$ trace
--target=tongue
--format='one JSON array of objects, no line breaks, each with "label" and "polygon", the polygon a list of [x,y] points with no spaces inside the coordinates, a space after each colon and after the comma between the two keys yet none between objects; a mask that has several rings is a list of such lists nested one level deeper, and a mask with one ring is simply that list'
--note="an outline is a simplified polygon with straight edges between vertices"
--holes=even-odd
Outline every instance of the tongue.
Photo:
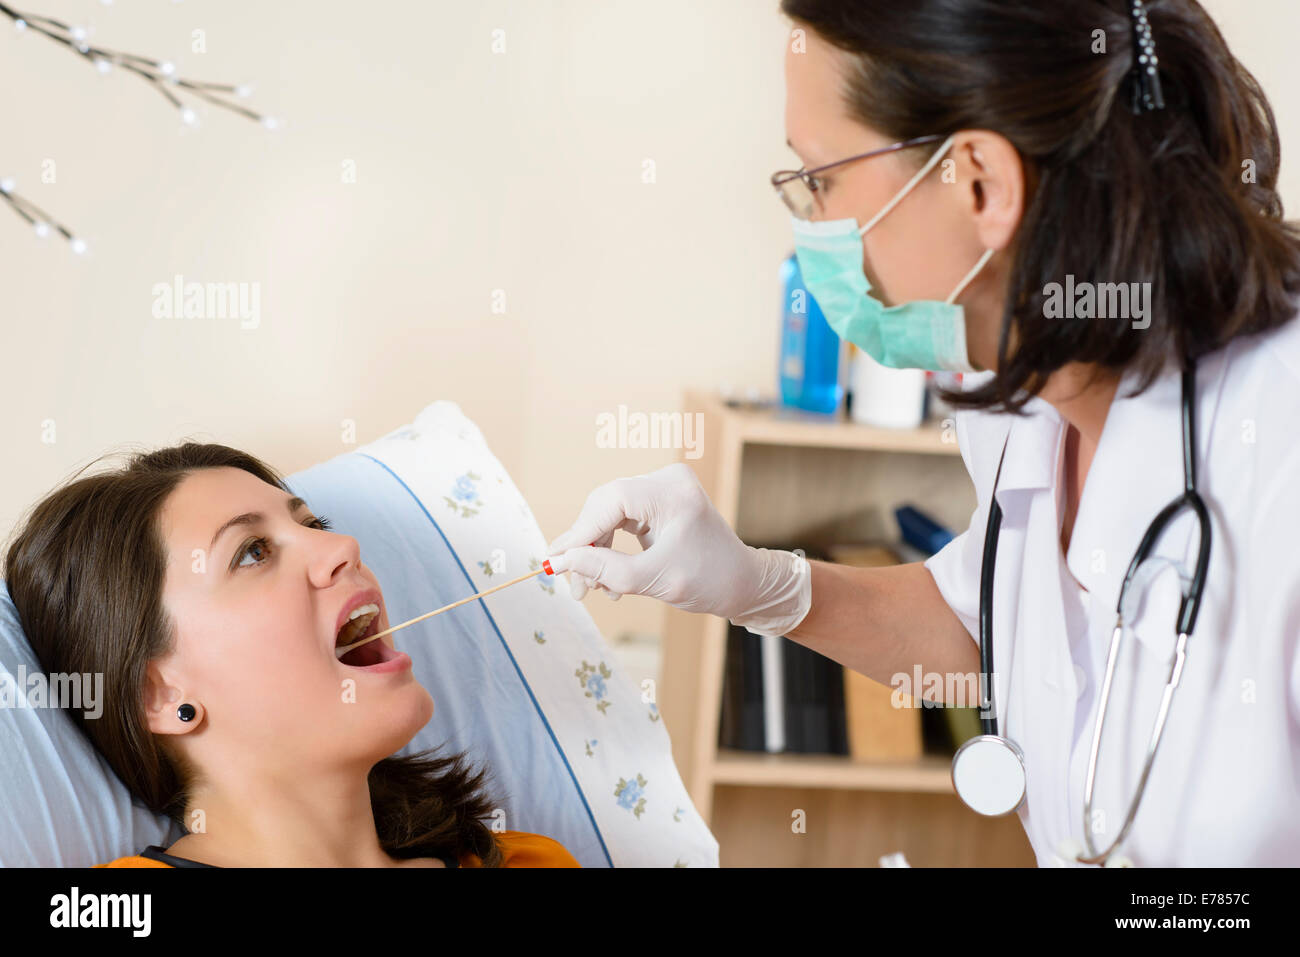
[{"label": "tongue", "polygon": [[375,618],[373,615],[363,615],[348,622],[341,628],[336,640],[336,648],[351,644],[365,636]]},{"label": "tongue", "polygon": [[365,666],[379,663],[387,659],[381,647],[383,639],[371,641],[344,654],[339,660],[343,664],[351,666]]}]

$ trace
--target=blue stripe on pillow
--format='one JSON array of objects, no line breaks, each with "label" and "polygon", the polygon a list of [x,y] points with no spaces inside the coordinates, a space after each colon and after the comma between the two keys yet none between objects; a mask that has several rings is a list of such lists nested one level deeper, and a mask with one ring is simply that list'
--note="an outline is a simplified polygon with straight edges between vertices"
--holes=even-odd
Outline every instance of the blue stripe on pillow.
[{"label": "blue stripe on pillow", "polygon": [[[484,602],[479,600],[485,615],[535,708],[570,778],[588,816],[594,833],[609,866],[613,867],[612,860],[585,796],[560,745],[516,660]],[[477,591],[472,579],[437,522],[425,507],[423,503],[404,481],[383,462],[363,452],[357,452],[358,456],[371,460],[391,475],[415,502],[446,545],[448,552],[471,587],[471,591]]]}]

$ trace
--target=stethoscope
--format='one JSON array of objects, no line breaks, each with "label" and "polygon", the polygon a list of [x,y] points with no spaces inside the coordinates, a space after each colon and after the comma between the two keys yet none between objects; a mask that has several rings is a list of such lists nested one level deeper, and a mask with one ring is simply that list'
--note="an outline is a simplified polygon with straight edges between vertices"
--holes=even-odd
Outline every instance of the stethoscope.
[{"label": "stethoscope", "polygon": [[[1187,641],[1195,625],[1209,562],[1211,531],[1208,511],[1197,489],[1195,458],[1195,360],[1189,360],[1182,373],[1181,404],[1184,491],[1157,514],[1144,534],[1129,565],[1119,595],[1116,623],[1112,634],[1091,745],[1083,810],[1083,833],[1087,853],[1070,852],[1080,864],[1114,864],[1110,857],[1127,837],[1143,795],[1174,692],[1179,683],[1185,659]],[[1187,508],[1196,515],[1199,525],[1199,550],[1194,572],[1184,585],[1177,621],[1177,643],[1137,789],[1116,838],[1101,852],[1093,844],[1091,823],[1098,757],[1113,676],[1126,622],[1135,616],[1142,587],[1129,588],[1136,581],[1143,587],[1159,568],[1153,563],[1142,568],[1165,529]],[[996,551],[1002,513],[995,494],[1003,462],[1000,458],[992,495],[981,565],[979,627],[981,682],[981,734],[966,741],[955,753],[951,772],[955,791],[971,809],[985,816],[1000,816],[1020,809],[1026,797],[1026,772],[1023,752],[1015,742],[999,734],[993,699],[992,599]]]}]

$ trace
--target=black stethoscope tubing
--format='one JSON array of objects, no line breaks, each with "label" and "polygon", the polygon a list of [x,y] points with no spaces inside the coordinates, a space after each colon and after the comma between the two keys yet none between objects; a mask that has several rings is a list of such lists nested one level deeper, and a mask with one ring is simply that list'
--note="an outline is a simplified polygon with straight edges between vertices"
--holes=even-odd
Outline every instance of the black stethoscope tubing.
[{"label": "black stethoscope tubing", "polygon": [[[1195,360],[1188,360],[1181,375],[1181,414],[1184,491],[1160,511],[1148,526],[1127,569],[1117,604],[1117,614],[1122,613],[1125,594],[1139,567],[1149,556],[1161,536],[1176,517],[1186,509],[1195,513],[1199,526],[1198,558],[1190,584],[1180,603],[1177,629],[1180,634],[1191,635],[1198,615],[1208,568],[1211,540],[1211,525],[1207,508],[1198,490],[1195,460],[1195,412],[1194,408],[1196,365]],[[978,621],[981,675],[981,730],[984,735],[998,735],[998,723],[993,703],[993,648],[992,635],[993,589],[997,547],[1002,515],[995,495],[1002,464],[1000,459],[992,493],[981,566],[980,605]]]}]

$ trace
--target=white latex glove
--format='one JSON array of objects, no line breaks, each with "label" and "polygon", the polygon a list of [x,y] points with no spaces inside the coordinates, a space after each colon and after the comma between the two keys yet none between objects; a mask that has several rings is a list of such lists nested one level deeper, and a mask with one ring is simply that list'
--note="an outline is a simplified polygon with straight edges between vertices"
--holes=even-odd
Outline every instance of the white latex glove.
[{"label": "white latex glove", "polygon": [[[587,499],[575,524],[547,547],[555,573],[570,572],[571,592],[580,599],[588,587],[603,588],[613,600],[625,593],[655,597],[682,610],[722,616],[758,635],[782,635],[794,629],[806,616],[811,603],[811,573],[806,559],[793,552],[750,547],[742,542],[712,504],[693,471],[684,463],[677,463],[645,475],[617,479],[595,489]],[[636,536],[644,551],[629,556],[610,548],[614,532],[620,528]]]}]

